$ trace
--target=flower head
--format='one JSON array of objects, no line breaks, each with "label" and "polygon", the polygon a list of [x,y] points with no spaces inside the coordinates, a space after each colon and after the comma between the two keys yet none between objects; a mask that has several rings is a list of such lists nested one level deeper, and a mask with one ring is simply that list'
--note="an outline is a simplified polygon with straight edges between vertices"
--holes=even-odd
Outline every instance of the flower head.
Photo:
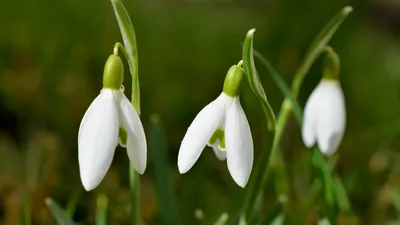
[{"label": "flower head", "polygon": [[101,181],[110,167],[119,138],[119,131],[122,127],[127,133],[126,145],[128,156],[138,173],[143,174],[146,167],[147,147],[144,131],[138,115],[124,93],[122,85],[123,69],[122,63],[118,56],[112,55],[107,61],[104,72],[103,87],[100,93],[91,104],[85,114],[81,122],[78,135],[78,155],[81,180],[84,187],[87,191],[94,189]]},{"label": "flower head", "polygon": [[304,121],[302,131],[302,137],[304,142],[307,147],[312,147],[316,142],[322,153],[329,155],[333,154],[336,151],[340,144],[345,131],[346,121],[346,116],[343,92],[342,91],[339,81],[323,79],[310,96],[306,104],[304,112]]},{"label": "flower head", "polygon": [[246,186],[251,172],[253,161],[253,142],[249,125],[245,114],[241,106],[238,95],[243,72],[239,66],[234,66],[229,71],[224,86],[224,91],[216,99],[201,110],[189,127],[180,147],[178,158],[178,166],[180,173],[186,173],[194,164],[198,159],[205,146],[207,145],[212,147],[218,159],[223,160],[227,160],[228,169],[232,177],[237,184],[242,187]]},{"label": "flower head", "polygon": [[323,78],[319,84],[314,90],[307,101],[304,111],[304,118],[302,130],[302,135],[303,141],[308,148],[312,147],[317,142],[318,146],[323,154],[327,155],[331,155],[336,151],[340,144],[345,131],[346,121],[346,113],[343,93],[339,81],[340,61],[339,57],[333,49],[328,46],[323,50],[326,52]]}]

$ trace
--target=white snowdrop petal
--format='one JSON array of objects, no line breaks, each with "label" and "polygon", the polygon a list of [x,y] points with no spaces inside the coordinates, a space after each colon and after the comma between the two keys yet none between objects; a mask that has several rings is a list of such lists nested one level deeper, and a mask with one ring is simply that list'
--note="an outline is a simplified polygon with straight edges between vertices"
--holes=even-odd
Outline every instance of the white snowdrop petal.
[{"label": "white snowdrop petal", "polygon": [[319,105],[322,101],[320,93],[320,88],[318,85],[311,94],[306,103],[304,111],[302,130],[302,138],[304,143],[307,148],[311,148],[316,142],[316,133],[317,119],[319,115]]},{"label": "white snowdrop petal", "polygon": [[82,183],[85,189],[89,191],[97,187],[110,167],[118,141],[118,126],[119,126],[117,109],[112,90],[103,89],[100,94],[93,102],[83,117],[79,130],[78,137],[78,153],[80,174]]},{"label": "white snowdrop petal", "polygon": [[336,151],[340,144],[345,131],[346,121],[346,114],[344,98],[342,90],[339,82],[331,81],[322,81],[320,85],[321,85],[321,95],[323,99],[319,105],[320,109],[319,114],[316,130],[317,135],[318,145],[322,153],[329,155],[333,154]]},{"label": "white snowdrop petal", "polygon": [[202,151],[217,128],[222,117],[224,112],[225,105],[229,105],[232,100],[232,98],[222,93],[218,98],[203,108],[197,115],[188,129],[183,139],[179,150],[178,157],[178,167],[181,174],[187,172],[194,164],[198,159]]},{"label": "white snowdrop petal", "polygon": [[226,159],[226,151],[219,148],[219,139],[215,144],[210,147],[212,147],[215,154],[218,159],[222,161]]},{"label": "white snowdrop petal", "polygon": [[120,110],[121,108],[120,115],[120,119],[122,127],[126,130],[127,134],[127,141],[126,143],[128,156],[131,162],[138,173],[143,174],[146,168],[147,162],[147,146],[146,139],[143,127],[140,119],[136,111],[133,107],[129,100],[123,94],[121,101]]},{"label": "white snowdrop petal", "polygon": [[249,179],[252,168],[253,162],[253,142],[250,128],[245,114],[240,104],[238,96],[236,97],[233,103],[227,112],[226,116],[225,139],[227,159],[228,168],[231,175],[235,182],[241,187],[245,187]]}]

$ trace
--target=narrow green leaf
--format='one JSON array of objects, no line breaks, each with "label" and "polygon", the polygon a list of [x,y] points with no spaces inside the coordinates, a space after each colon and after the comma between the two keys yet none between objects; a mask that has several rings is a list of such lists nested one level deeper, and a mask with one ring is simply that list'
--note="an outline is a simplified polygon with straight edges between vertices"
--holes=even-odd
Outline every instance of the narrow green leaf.
[{"label": "narrow green leaf", "polygon": [[227,213],[223,213],[214,224],[215,225],[225,225],[227,222],[229,217]]},{"label": "narrow green leaf", "polygon": [[108,200],[106,196],[102,194],[97,197],[97,203],[96,220],[96,225],[107,225],[107,212]]},{"label": "narrow green leaf", "polygon": [[67,203],[66,209],[66,213],[70,219],[71,218],[72,218],[75,212],[76,208],[77,205],[83,190],[79,185],[79,189],[77,186],[75,189],[72,194]]},{"label": "narrow green leaf", "polygon": [[253,49],[253,40],[255,29],[251,29],[247,34],[243,44],[243,61],[244,71],[248,79],[249,84],[252,90],[257,97],[260,101],[264,112],[266,116],[268,124],[268,130],[273,131],[275,130],[275,116],[273,111],[269,103],[255,66],[254,60]]},{"label": "narrow green leaf", "polygon": [[136,39],[134,28],[128,13],[122,2],[119,0],[111,0],[114,11],[120,30],[121,34],[128,57],[127,59],[131,76],[132,76],[132,103],[136,110],[139,115],[141,111],[140,108],[140,93],[138,71],[138,59]]},{"label": "narrow green leaf", "polygon": [[341,179],[338,175],[335,174],[333,178],[333,188],[335,196],[337,200],[339,209],[344,212],[349,212],[351,208],[350,202],[346,193],[346,192],[345,188]]},{"label": "narrow green leaf", "polygon": [[28,195],[28,191],[26,189],[28,188],[24,188],[23,201],[24,223],[24,225],[31,225],[32,223],[31,208],[31,204],[30,199]]},{"label": "narrow green leaf", "polygon": [[331,225],[330,221],[328,220],[330,219],[324,218],[318,221],[318,225]]},{"label": "narrow green leaf", "polygon": [[277,220],[283,213],[283,203],[279,201],[270,209],[269,209],[267,214],[263,220],[262,224],[264,225],[268,225],[273,224],[273,222]]},{"label": "narrow green leaf", "polygon": [[263,192],[260,192],[257,197],[254,204],[254,208],[252,212],[251,211],[250,220],[252,220],[258,216],[262,210],[264,201],[263,201],[264,196]]},{"label": "narrow green leaf", "polygon": [[256,50],[254,48],[254,54],[257,59],[262,63],[269,72],[272,77],[272,78],[284,96],[284,97],[289,99],[292,103],[293,107],[293,111],[295,115],[297,121],[301,121],[302,119],[302,110],[299,104],[296,99],[293,98],[290,89],[284,80],[283,77],[271,64],[264,56]]},{"label": "narrow green leaf", "polygon": [[169,173],[168,172],[169,170],[167,154],[168,148],[167,139],[163,130],[160,124],[159,116],[155,115],[151,115],[151,120],[150,143],[153,151],[154,168],[155,172],[156,184],[156,188],[157,194],[162,216],[163,216],[163,223],[166,225],[177,225],[178,221],[177,212],[174,199],[172,186]]},{"label": "narrow green leaf", "polygon": [[284,221],[285,217],[283,213],[279,215],[271,222],[271,225],[283,225],[284,223]]},{"label": "narrow green leaf", "polygon": [[54,218],[55,218],[58,225],[76,225],[76,223],[71,220],[67,215],[65,212],[52,198],[48,197],[45,201],[46,204],[52,213]]},{"label": "narrow green leaf", "polygon": [[292,85],[292,94],[295,99],[297,97],[304,79],[309,70],[328,43],[331,39],[333,35],[349,13],[351,13],[353,9],[351,6],[346,6],[333,17],[325,26],[320,32],[314,40],[307,52],[301,64],[294,77]]},{"label": "narrow green leaf", "polygon": [[392,201],[392,203],[397,213],[400,214],[400,190],[396,187],[392,187],[394,188],[391,188],[390,194]]}]

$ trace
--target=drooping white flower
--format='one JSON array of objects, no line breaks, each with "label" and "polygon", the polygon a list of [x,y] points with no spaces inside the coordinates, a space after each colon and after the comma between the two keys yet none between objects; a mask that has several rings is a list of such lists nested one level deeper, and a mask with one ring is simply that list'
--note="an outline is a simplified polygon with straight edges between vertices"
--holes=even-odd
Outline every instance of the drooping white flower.
[{"label": "drooping white flower", "polygon": [[[224,91],[216,99],[201,110],[190,125],[184,138],[181,144],[178,156],[178,167],[181,174],[185,173],[192,167],[199,157],[206,145],[212,147],[218,159],[223,160],[227,160],[228,169],[232,177],[237,184],[242,187],[246,186],[252,169],[253,161],[253,142],[248,121],[239,101],[238,91],[238,87],[236,85],[228,92],[224,86]],[[225,87],[227,82],[226,78]]]},{"label": "drooping white flower", "polygon": [[342,90],[339,81],[335,79],[322,79],[319,85],[314,90],[307,101],[304,111],[304,118],[302,130],[302,135],[303,141],[308,148],[312,147],[316,142],[322,153],[326,155],[331,155],[336,151],[340,144],[345,131],[346,121],[346,114],[344,98]]},{"label": "drooping white flower", "polygon": [[[139,117],[137,113],[125,95],[121,87],[122,79],[111,79],[110,83],[104,79],[104,87],[96,98],[91,104],[85,114],[81,122],[78,135],[78,153],[80,174],[82,183],[85,189],[89,191],[97,187],[104,177],[110,166],[117,146],[119,141],[119,129],[122,128],[127,132],[126,146],[129,159],[138,173],[143,174],[146,167],[147,147],[144,130]],[[114,70],[107,70],[107,65],[110,61],[107,61],[105,72]],[[123,66],[121,61],[119,66]]]}]

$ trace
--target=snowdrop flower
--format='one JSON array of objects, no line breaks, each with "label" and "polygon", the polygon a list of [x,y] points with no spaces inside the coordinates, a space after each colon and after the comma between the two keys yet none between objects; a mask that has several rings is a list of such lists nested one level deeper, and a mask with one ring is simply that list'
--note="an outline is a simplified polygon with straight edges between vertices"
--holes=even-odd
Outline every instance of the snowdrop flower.
[{"label": "snowdrop flower", "polygon": [[223,91],[216,99],[201,110],[190,125],[184,138],[181,144],[178,156],[178,167],[181,174],[185,173],[192,167],[199,157],[206,145],[212,147],[218,159],[222,160],[226,159],[229,172],[236,183],[241,187],[245,187],[247,183],[252,169],[253,161],[253,142],[249,125],[245,114],[241,106],[239,99],[240,85],[243,77],[243,73],[240,64],[231,67],[228,72],[224,84]]},{"label": "snowdrop flower", "polygon": [[137,113],[125,95],[122,85],[123,77],[123,65],[121,59],[115,55],[111,55],[108,59],[105,66],[103,80],[103,88],[100,93],[90,105],[83,118],[80,125],[78,137],[78,152],[80,175],[82,183],[85,189],[89,191],[97,187],[110,167],[114,154],[119,141],[119,133],[123,129],[126,133],[126,143],[120,140],[121,145],[126,146],[129,159],[138,173],[143,174],[146,168],[147,148],[144,131],[141,122]]},{"label": "snowdrop flower", "polygon": [[312,147],[316,143],[323,154],[330,156],[336,151],[340,144],[345,131],[346,121],[346,113],[343,93],[338,79],[339,71],[339,58],[329,47],[325,66],[324,77],[319,84],[314,90],[307,101],[304,111],[304,120],[302,130],[302,135],[303,141],[308,148]]}]

